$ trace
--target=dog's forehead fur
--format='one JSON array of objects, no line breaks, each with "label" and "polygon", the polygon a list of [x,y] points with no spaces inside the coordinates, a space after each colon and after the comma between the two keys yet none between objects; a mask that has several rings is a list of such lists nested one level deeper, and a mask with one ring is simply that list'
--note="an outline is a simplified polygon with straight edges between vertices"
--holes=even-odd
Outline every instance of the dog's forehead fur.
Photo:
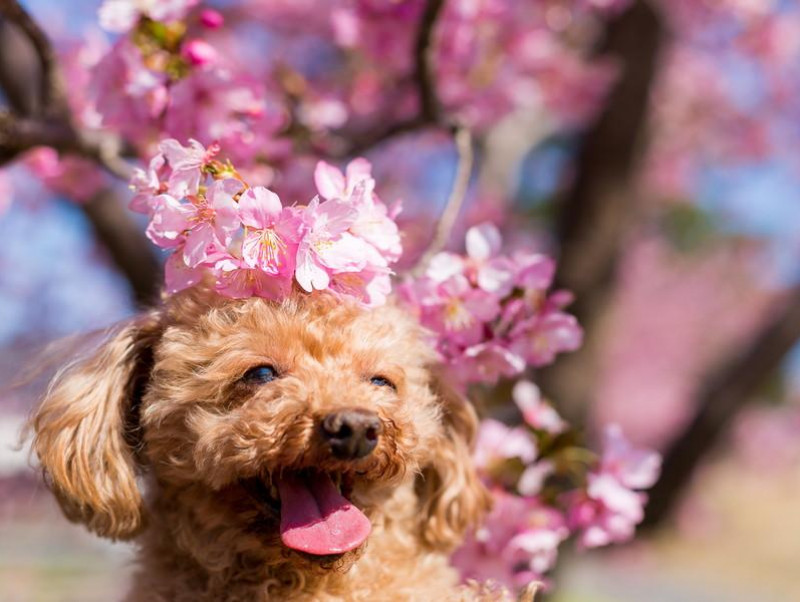
[{"label": "dog's forehead fur", "polygon": [[278,303],[258,298],[238,300],[194,292],[190,295],[176,297],[167,307],[164,316],[167,325],[156,351],[160,355],[179,352],[186,358],[204,365],[212,355],[230,354],[253,355],[253,359],[270,359],[277,363],[277,368],[289,369],[302,363],[317,364],[343,362],[365,370],[373,370],[423,367],[436,361],[431,348],[425,343],[422,331],[411,315],[393,305],[370,309],[326,294],[295,295]]}]

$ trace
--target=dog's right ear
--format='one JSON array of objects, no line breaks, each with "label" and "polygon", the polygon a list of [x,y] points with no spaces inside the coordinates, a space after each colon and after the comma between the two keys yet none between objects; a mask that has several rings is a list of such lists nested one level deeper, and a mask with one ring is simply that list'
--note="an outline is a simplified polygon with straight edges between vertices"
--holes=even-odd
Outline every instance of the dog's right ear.
[{"label": "dog's right ear", "polygon": [[90,530],[100,535],[114,539],[125,539],[136,535],[144,525],[143,499],[136,482],[136,461],[130,433],[138,426],[138,405],[152,361],[152,347],[160,332],[158,317],[153,313],[127,324],[110,335],[94,353],[65,367],[55,376],[29,424],[34,433],[32,448],[38,456],[46,481],[59,501],[66,516],[72,521],[85,523]]}]

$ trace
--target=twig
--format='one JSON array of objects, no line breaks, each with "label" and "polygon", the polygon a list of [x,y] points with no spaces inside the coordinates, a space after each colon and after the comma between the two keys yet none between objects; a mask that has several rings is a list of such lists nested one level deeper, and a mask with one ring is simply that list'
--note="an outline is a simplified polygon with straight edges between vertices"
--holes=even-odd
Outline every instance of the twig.
[{"label": "twig", "polygon": [[698,395],[695,414],[689,425],[671,445],[664,455],[661,477],[649,493],[650,500],[647,506],[643,528],[651,529],[662,524],[670,515],[702,461],[721,439],[726,428],[743,408],[754,399],[759,388],[780,366],[783,360],[800,338],[800,285],[791,291],[784,307],[776,311],[774,316],[744,352],[729,359],[708,382]]},{"label": "twig", "polygon": [[420,274],[425,270],[432,257],[442,250],[447,243],[450,235],[466,196],[469,185],[474,160],[471,135],[468,129],[461,127],[455,130],[454,139],[458,155],[458,162],[456,172],[450,194],[437,226],[430,244],[412,271],[413,274]]},{"label": "twig", "polygon": [[433,57],[433,34],[436,23],[444,4],[444,0],[427,0],[422,16],[415,43],[415,79],[419,97],[420,109],[420,117],[424,122],[435,123],[441,120],[440,114],[441,110],[435,88]]}]

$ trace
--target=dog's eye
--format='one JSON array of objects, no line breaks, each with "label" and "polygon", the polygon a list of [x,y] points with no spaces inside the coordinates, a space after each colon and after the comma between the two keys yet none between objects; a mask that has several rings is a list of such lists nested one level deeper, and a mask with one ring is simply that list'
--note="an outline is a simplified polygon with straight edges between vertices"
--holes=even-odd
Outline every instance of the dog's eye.
[{"label": "dog's eye", "polygon": [[278,375],[277,371],[271,365],[263,365],[252,368],[246,372],[242,378],[242,381],[249,384],[266,384],[276,379]]},{"label": "dog's eye", "polygon": [[388,379],[382,376],[373,376],[370,380],[371,384],[382,387],[389,387],[395,390],[397,389],[394,383]]}]

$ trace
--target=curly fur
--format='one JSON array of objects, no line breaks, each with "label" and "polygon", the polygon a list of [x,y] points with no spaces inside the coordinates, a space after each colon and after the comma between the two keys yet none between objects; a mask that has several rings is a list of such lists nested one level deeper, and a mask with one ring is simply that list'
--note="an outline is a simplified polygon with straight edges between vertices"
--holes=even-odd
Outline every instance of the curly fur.
[{"label": "curly fur", "polygon": [[[99,535],[115,539],[136,539],[139,546],[138,571],[127,602],[260,602],[270,600],[451,600],[505,599],[504,591],[479,585],[460,587],[447,555],[488,510],[489,498],[471,464],[469,449],[477,426],[472,406],[440,382],[433,373],[435,358],[415,320],[392,305],[370,311],[325,294],[295,295],[280,303],[259,299],[231,300],[199,289],[172,296],[164,306],[117,329],[93,355],[73,363],[57,376],[32,419],[33,445],[48,482],[70,520],[80,522]],[[370,518],[374,529],[364,546],[335,558],[312,558],[285,548],[280,541],[277,514],[252,492],[252,482],[268,489],[276,475],[309,467],[347,476],[353,488],[348,498]],[[347,461],[335,459],[319,433],[319,420],[329,412],[348,407],[377,412],[383,425],[377,448],[365,458]],[[275,365],[282,377],[256,388],[240,379],[249,368],[264,364]],[[388,377],[397,389],[370,384],[373,375]]]}]

